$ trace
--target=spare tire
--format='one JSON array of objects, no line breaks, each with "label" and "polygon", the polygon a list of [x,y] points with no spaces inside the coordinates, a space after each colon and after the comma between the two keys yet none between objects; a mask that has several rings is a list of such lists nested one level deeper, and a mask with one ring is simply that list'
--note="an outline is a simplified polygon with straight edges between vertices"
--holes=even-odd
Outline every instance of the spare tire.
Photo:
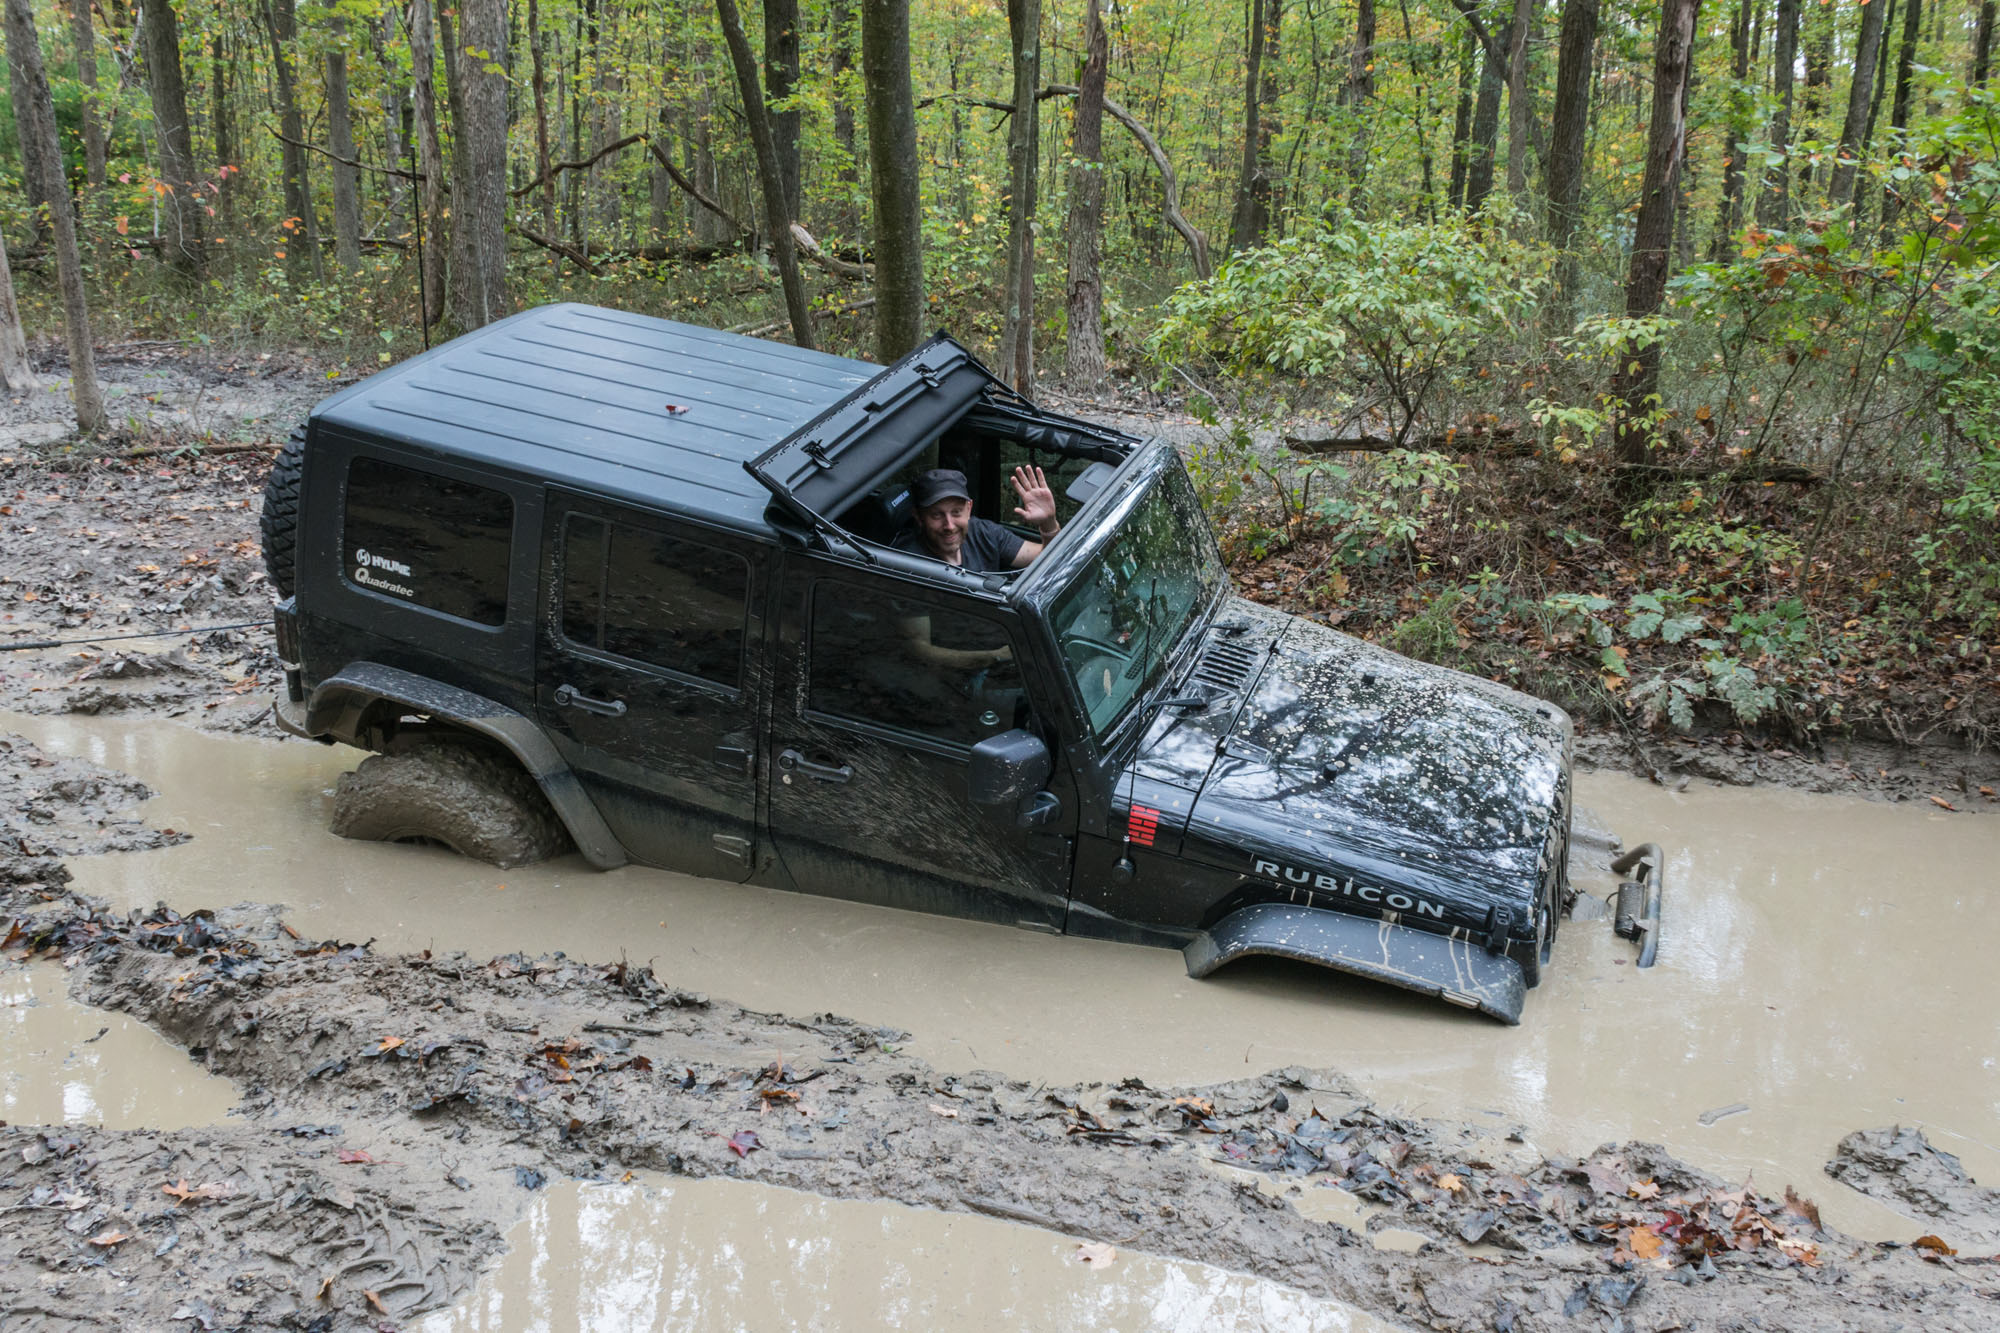
[{"label": "spare tire", "polygon": [[571,848],[570,836],[537,784],[511,755],[470,738],[439,735],[399,745],[395,753],[372,755],[337,781],[331,831],[345,838],[373,841],[430,841],[443,844],[465,856],[504,868],[547,859]]},{"label": "spare tire", "polygon": [[274,462],[267,477],[259,526],[263,552],[268,578],[281,599],[293,595],[300,494],[307,427],[303,422],[294,428]]}]

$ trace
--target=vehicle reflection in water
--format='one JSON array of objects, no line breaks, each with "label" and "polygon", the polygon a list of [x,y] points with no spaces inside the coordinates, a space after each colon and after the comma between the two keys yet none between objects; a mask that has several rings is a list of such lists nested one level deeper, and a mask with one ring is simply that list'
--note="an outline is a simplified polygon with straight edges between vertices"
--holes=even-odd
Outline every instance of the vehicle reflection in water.
[{"label": "vehicle reflection in water", "polygon": [[464,1302],[416,1322],[420,1333],[612,1331],[812,1329],[819,1333],[890,1328],[1145,1329],[1160,1333],[1247,1333],[1277,1328],[1325,1333],[1393,1333],[1392,1327],[1361,1313],[1281,1286],[1219,1269],[1121,1250],[1102,1268],[1079,1262],[1077,1240],[999,1220],[881,1203],[830,1200],[753,1182],[712,1179],[609,1185],[552,1184],[508,1235],[510,1250]]},{"label": "vehicle reflection in water", "polygon": [[[770,1012],[833,1012],[909,1030],[907,1049],[949,1072],[984,1067],[1050,1083],[1139,1077],[1156,1086],[1223,1080],[1294,1065],[1341,1070],[1384,1107],[1508,1128],[1519,1124],[1542,1152],[1580,1154],[1614,1138],[1652,1141],[1715,1173],[1817,1198],[1829,1223],[1870,1238],[1911,1240],[1924,1229],[1827,1180],[1820,1169],[1846,1132],[1897,1123],[1919,1125],[1982,1181],[2000,1181],[1994,1120],[2000,1099],[2000,915],[1991,910],[1992,866],[2000,860],[2000,819],[1771,790],[1695,788],[1678,795],[1620,775],[1579,775],[1577,804],[1632,841],[1655,840],[1669,851],[1664,937],[1657,967],[1641,972],[1605,921],[1564,923],[1544,985],[1530,994],[1522,1026],[1512,1030],[1391,989],[1273,960],[1248,959],[1203,982],[1190,981],[1176,952],[1044,935],[631,868],[599,875],[576,858],[500,872],[430,848],[345,843],[325,832],[327,793],[353,751],[204,735],[170,723],[12,716],[0,720],[53,754],[76,755],[137,776],[163,794],[141,809],[148,821],[197,835],[177,848],[72,860],[76,888],[127,908],[164,899],[183,910],[249,899],[290,903],[289,923],[309,936],[488,955],[525,949],[651,964],[663,980]],[[1704,1127],[1701,1113],[1739,1103],[1751,1108]]]},{"label": "vehicle reflection in water", "polygon": [[67,972],[55,963],[39,962],[26,964],[0,963],[0,1121],[18,1125],[90,1124],[114,1130],[142,1128],[174,1129],[219,1123],[238,1098],[234,1085],[191,1062],[185,1051],[124,1014],[97,1009],[69,997]]}]

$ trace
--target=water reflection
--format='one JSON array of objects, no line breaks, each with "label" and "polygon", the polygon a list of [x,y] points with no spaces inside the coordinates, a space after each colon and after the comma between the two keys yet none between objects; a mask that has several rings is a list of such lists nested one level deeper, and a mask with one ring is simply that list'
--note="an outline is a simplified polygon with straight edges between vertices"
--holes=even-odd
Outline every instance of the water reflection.
[{"label": "water reflection", "polygon": [[992,1219],[885,1204],[829,1200],[743,1181],[705,1180],[586,1186],[564,1181],[537,1198],[509,1235],[509,1253],[464,1303],[421,1321],[421,1333],[559,1333],[808,1329],[830,1333],[887,1328],[1018,1328],[1205,1333],[1277,1329],[1343,1333],[1392,1333],[1390,1327],[1362,1313],[1293,1290],[1208,1266],[1123,1251],[1104,1269],[1078,1263],[1075,1240]]}]

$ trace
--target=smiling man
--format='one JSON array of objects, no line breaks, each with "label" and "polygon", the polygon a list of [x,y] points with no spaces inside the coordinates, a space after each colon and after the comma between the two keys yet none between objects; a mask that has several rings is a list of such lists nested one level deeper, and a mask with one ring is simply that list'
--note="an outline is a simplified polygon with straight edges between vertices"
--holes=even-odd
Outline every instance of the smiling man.
[{"label": "smiling man", "polygon": [[974,572],[1015,569],[1027,566],[1060,529],[1053,493],[1040,467],[1016,467],[1010,479],[1020,502],[1013,512],[1020,521],[1035,528],[1042,540],[1030,541],[1002,525],[974,516],[965,473],[951,469],[934,469],[920,474],[911,487],[912,523],[893,540],[896,548],[918,552]]}]

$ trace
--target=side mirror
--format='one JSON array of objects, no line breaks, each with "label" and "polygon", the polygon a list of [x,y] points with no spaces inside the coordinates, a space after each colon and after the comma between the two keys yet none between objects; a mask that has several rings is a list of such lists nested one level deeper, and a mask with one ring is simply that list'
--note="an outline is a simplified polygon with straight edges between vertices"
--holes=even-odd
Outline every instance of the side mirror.
[{"label": "side mirror", "polygon": [[970,800],[978,806],[1013,809],[1042,790],[1052,773],[1052,761],[1047,747],[1039,737],[1024,729],[1015,729],[983,739],[972,747],[968,780]]}]

